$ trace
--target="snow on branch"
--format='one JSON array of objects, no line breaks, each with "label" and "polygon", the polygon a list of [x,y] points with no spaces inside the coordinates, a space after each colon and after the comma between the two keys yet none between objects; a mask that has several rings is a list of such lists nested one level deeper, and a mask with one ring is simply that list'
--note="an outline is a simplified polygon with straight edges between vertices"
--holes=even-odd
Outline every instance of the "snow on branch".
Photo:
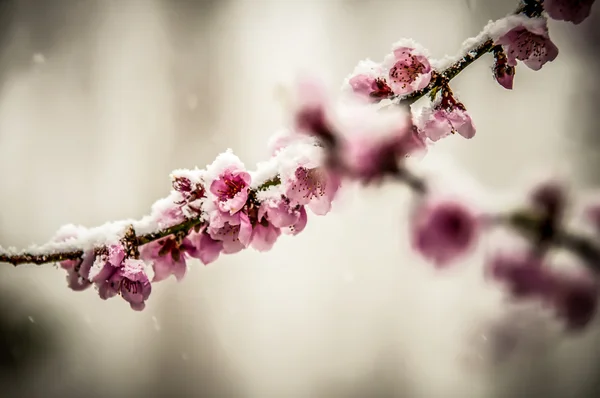
[{"label": "snow on branch", "polygon": [[[466,40],[456,56],[435,60],[415,40],[399,40],[381,62],[362,60],[344,83],[341,100],[334,101],[316,80],[300,80],[295,88],[290,125],[270,140],[271,158],[250,171],[230,149],[220,155],[204,169],[176,170],[171,173],[172,192],[152,206],[150,214],[140,220],[124,220],[92,228],[70,225],[63,226],[49,243],[24,250],[0,249],[0,262],[19,264],[59,263],[66,271],[68,284],[75,291],[94,286],[103,300],[119,295],[135,310],[142,310],[154,284],[173,275],[179,281],[185,276],[188,258],[195,258],[208,265],[222,254],[233,254],[250,247],[262,252],[270,250],[281,234],[296,235],[306,227],[309,211],[317,215],[327,215],[342,182],[352,180],[367,185],[377,185],[388,179],[406,184],[416,196],[410,224],[412,247],[435,267],[443,268],[454,264],[480,242],[482,235],[497,229],[508,229],[528,242],[518,249],[493,252],[486,261],[485,273],[516,297],[536,299],[548,303],[573,331],[588,324],[595,312],[599,290],[597,275],[600,270],[600,204],[583,209],[592,233],[575,232],[564,227],[569,200],[566,188],[556,181],[546,181],[532,188],[527,203],[511,211],[491,212],[447,192],[409,167],[410,161],[421,158],[437,140],[457,134],[471,140],[477,132],[466,106],[457,98],[449,85],[452,79],[488,52],[493,54],[492,76],[502,87],[512,90],[518,63],[537,71],[558,57],[558,49],[548,36],[547,17],[579,24],[589,15],[593,1],[545,0],[523,0],[514,14],[488,24],[477,36]],[[569,274],[549,265],[549,252],[560,249],[572,252],[587,266],[582,272]],[[418,111],[413,105],[417,101],[424,102]]]}]

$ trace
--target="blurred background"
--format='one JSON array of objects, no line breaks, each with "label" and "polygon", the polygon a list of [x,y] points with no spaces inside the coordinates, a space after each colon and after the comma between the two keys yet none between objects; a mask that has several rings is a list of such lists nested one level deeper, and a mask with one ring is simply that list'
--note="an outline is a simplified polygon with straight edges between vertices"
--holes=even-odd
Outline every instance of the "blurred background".
[{"label": "blurred background", "polygon": [[[408,251],[406,229],[407,190],[392,185],[377,189],[345,189],[328,217],[313,217],[300,236],[282,238],[271,252],[260,254],[251,250],[221,259],[207,267],[192,261],[187,278],[179,284],[173,278],[156,285],[145,311],[137,314],[120,298],[102,302],[93,289],[75,293],[67,288],[64,272],[51,266],[0,267],[0,397],[255,397],[266,398],[461,397],[599,397],[600,335],[596,326],[577,336],[565,336],[534,310],[508,305],[496,286],[485,284],[482,274],[482,252],[441,276]],[[299,73],[314,73],[336,91],[360,58],[382,59],[396,40],[411,36],[438,57],[454,53],[490,19],[500,18],[516,7],[513,0],[4,0],[0,1],[0,243],[20,247],[47,241],[63,223],[93,226],[112,220],[143,216],[155,200],[168,194],[171,169],[207,165],[225,148],[232,148],[250,168],[267,157],[266,139],[285,122],[285,108],[277,93]],[[600,6],[596,5],[592,16],[580,26],[550,21],[551,37],[560,49],[560,57],[537,73],[518,67],[513,93],[502,89],[490,76],[491,57],[484,58],[454,80],[453,86],[475,120],[479,134],[469,141],[454,137],[441,142],[429,156],[450,156],[488,189],[510,191],[529,173],[557,171],[568,177],[576,190],[595,189],[600,165],[598,131]]]}]

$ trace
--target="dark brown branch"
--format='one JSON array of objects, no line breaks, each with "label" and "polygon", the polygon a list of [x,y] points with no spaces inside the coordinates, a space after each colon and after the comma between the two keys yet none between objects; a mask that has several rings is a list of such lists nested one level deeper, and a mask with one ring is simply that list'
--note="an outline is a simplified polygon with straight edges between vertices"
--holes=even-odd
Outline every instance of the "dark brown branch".
[{"label": "dark brown branch", "polygon": [[0,262],[9,263],[15,266],[22,264],[34,264],[39,265],[47,263],[54,263],[69,260],[76,260],[81,258],[84,252],[80,250],[76,250],[74,251],[70,251],[40,255],[34,255],[26,253],[12,255],[6,254],[0,254]]},{"label": "dark brown branch", "polygon": [[[600,247],[595,243],[585,237],[570,231],[558,229],[554,231],[553,235],[548,243],[557,247],[565,249],[579,256],[590,267],[600,272]],[[538,237],[540,230],[543,226],[544,219],[529,212],[519,211],[501,219],[509,226],[526,237],[534,240]]]},{"label": "dark brown branch", "polygon": [[187,232],[194,227],[202,224],[202,221],[198,218],[194,218],[188,220],[184,222],[159,231],[143,235],[138,236],[137,241],[140,246],[160,239],[165,237],[169,235],[175,234],[179,232]]}]

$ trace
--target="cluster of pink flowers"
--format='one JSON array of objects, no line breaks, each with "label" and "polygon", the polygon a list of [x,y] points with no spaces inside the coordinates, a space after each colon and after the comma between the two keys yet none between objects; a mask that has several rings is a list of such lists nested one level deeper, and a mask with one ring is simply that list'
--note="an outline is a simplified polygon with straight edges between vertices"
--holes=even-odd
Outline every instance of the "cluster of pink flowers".
[{"label": "cluster of pink flowers", "polygon": [[[570,272],[552,264],[547,243],[553,239],[566,215],[567,201],[567,190],[556,182],[547,182],[536,187],[530,196],[530,211],[543,217],[544,222],[534,245],[519,251],[514,250],[510,252],[500,251],[490,258],[487,271],[489,276],[505,285],[515,299],[537,299],[547,307],[551,308],[564,319],[568,328],[576,330],[588,325],[596,311],[600,286],[595,276],[586,268],[582,267]],[[583,212],[586,216],[584,221],[594,227],[598,225],[592,215],[598,207],[594,205]],[[594,268],[596,264],[588,264]]]},{"label": "cluster of pink flowers", "polygon": [[423,142],[428,139],[434,142],[442,138],[458,132],[462,136],[466,138],[472,138],[476,131],[475,127],[463,104],[457,100],[447,83],[433,67],[426,50],[412,40],[403,40],[393,45],[392,52],[385,57],[382,63],[378,64],[370,60],[361,61],[350,76],[346,79],[345,86],[346,90],[373,103],[379,102],[385,99],[400,99],[405,96],[412,95],[428,86],[435,81],[441,82],[438,98],[433,100],[420,113],[413,116],[413,129]]},{"label": "cluster of pink flowers", "polygon": [[[550,40],[547,24],[547,18],[544,14],[531,18],[521,14],[503,19],[500,24],[492,24],[488,29],[495,46],[493,74],[498,83],[508,89],[512,89],[517,61],[521,61],[529,68],[536,71],[541,69],[543,65],[556,59],[559,51],[556,45]],[[553,19],[571,22],[578,25],[589,16],[594,0],[542,0],[541,4],[548,17]]]},{"label": "cluster of pink flowers", "polygon": [[431,82],[434,72],[429,60],[429,56],[426,50],[412,40],[404,40],[394,44],[391,54],[387,55],[382,63],[376,63],[370,60],[361,61],[357,66],[353,74],[348,78],[346,82],[354,92],[373,102],[377,102],[384,99],[405,96],[424,88]]},{"label": "cluster of pink flowers", "polygon": [[495,59],[494,74],[497,81],[505,88],[512,88],[515,71],[518,60],[534,71],[538,71],[548,62],[554,61],[558,55],[558,49],[549,36],[546,18],[542,16],[534,18],[529,18],[522,15],[516,15],[505,19],[504,23],[495,33],[494,44],[501,47],[503,51],[497,50]]},{"label": "cluster of pink flowers", "polygon": [[[151,216],[160,228],[167,228],[192,219],[200,220],[195,227],[145,244],[138,253],[126,249],[128,243],[123,239],[107,243],[102,249],[88,251],[80,261],[70,260],[60,263],[67,272],[68,286],[75,290],[83,290],[94,284],[101,298],[105,300],[118,295],[127,301],[133,310],[142,310],[152,290],[152,283],[167,279],[171,274],[179,281],[186,275],[188,258],[199,259],[204,265],[215,261],[221,253],[232,254],[249,247],[262,251],[270,250],[281,234],[295,235],[303,231],[307,222],[307,208],[319,215],[327,214],[331,207],[331,203],[339,187],[339,180],[334,179],[319,166],[319,162],[309,156],[295,158],[290,161],[296,166],[282,165],[276,173],[278,181],[270,186],[269,181],[253,182],[253,177],[238,158],[229,151],[218,156],[216,160],[204,170],[177,170],[172,173],[173,191],[169,197],[158,202]],[[272,168],[292,153],[285,145],[276,152],[271,165],[267,165],[263,173],[272,172]],[[60,236],[61,240],[77,236],[74,232],[68,236]],[[303,145],[319,150],[313,143]],[[255,178],[262,178],[257,171]]]},{"label": "cluster of pink flowers", "polygon": [[62,268],[66,269],[68,285],[71,289],[78,291],[83,290],[93,285],[97,288],[100,297],[105,300],[116,295],[120,295],[127,301],[133,310],[141,310],[145,308],[145,303],[151,292],[151,285],[148,273],[149,269],[144,261],[128,257],[122,243],[118,242],[104,247],[98,251],[93,250],[86,252],[81,260],[71,260],[65,261],[60,264]]},{"label": "cluster of pink flowers", "polygon": [[[486,274],[489,279],[505,286],[512,298],[519,300],[537,300],[547,308],[553,309],[557,315],[563,319],[570,330],[578,330],[590,323],[597,309],[600,286],[596,276],[585,267],[573,271],[561,270],[551,264],[548,245],[559,229],[566,207],[566,193],[564,188],[555,182],[548,182],[538,186],[531,195],[530,213],[541,216],[542,223],[538,231],[538,236],[526,248],[493,251],[486,261]],[[484,232],[503,225],[492,222],[494,217],[455,199],[433,195],[420,202],[413,216],[413,222],[411,226],[414,249],[438,267],[447,267],[469,253]],[[598,206],[593,206],[586,210],[586,218],[598,231]],[[589,264],[593,269],[598,264]]]},{"label": "cluster of pink flowers", "polygon": [[[185,277],[189,258],[199,259],[205,265],[213,262],[222,254],[233,254],[250,247],[259,251],[269,251],[282,234],[295,235],[303,231],[307,223],[307,209],[318,215],[327,214],[344,178],[365,184],[380,183],[387,175],[408,182],[418,195],[410,226],[412,247],[437,268],[447,268],[469,253],[477,244],[483,232],[507,224],[455,197],[447,197],[432,191],[423,180],[412,180],[404,162],[406,157],[422,155],[431,143],[456,133],[467,139],[473,138],[476,132],[472,119],[449,85],[449,79],[420,45],[407,40],[397,43],[381,63],[362,61],[346,82],[353,100],[339,103],[330,100],[322,86],[314,81],[304,80],[297,87],[290,129],[276,136],[271,143],[272,157],[251,173],[231,150],[223,153],[204,169],[177,170],[172,173],[172,193],[153,207],[150,218],[160,230],[194,221],[190,227],[140,246],[125,237],[118,238],[86,251],[81,259],[64,261],[60,265],[66,270],[69,287],[79,291],[95,285],[102,300],[120,295],[135,310],[142,310],[152,290],[152,284],[173,275],[178,281]],[[588,324],[596,310],[600,286],[590,274],[558,272],[550,263],[548,253],[564,218],[567,200],[565,189],[556,183],[546,183],[534,189],[527,211],[541,219],[537,234],[525,250],[498,251],[487,258],[486,275],[505,286],[514,299],[537,299],[553,309],[571,329],[579,329]],[[558,56],[558,50],[549,37],[545,13],[529,17],[525,12],[487,25],[479,41],[492,43],[494,77],[504,88],[511,89],[518,60],[535,71]],[[589,15],[593,1],[545,0],[540,4],[551,18],[579,23]],[[381,108],[381,101],[414,96],[429,86],[431,90],[425,105],[418,110],[398,106]],[[600,232],[600,209],[588,209],[588,217]],[[78,230],[60,234],[58,240],[77,237]]]},{"label": "cluster of pink flowers", "polygon": [[[426,138],[414,124],[409,114],[403,108],[391,108],[384,112],[357,102],[334,104],[328,97],[321,86],[315,81],[303,80],[298,83],[298,99],[294,112],[295,130],[301,135],[314,138],[324,146],[323,171],[331,178],[336,180],[345,177],[367,183],[379,181],[387,175],[398,173],[403,159],[408,156],[425,153],[427,146]],[[314,115],[321,115],[317,119]]]},{"label": "cluster of pink flowers", "polygon": [[[552,239],[564,211],[565,191],[555,184],[546,184],[539,187],[531,198],[536,211],[542,211],[546,222],[541,226],[539,241],[523,253],[499,253],[489,259],[489,274],[496,280],[508,285],[515,298],[537,297],[556,310],[572,330],[588,324],[596,310],[599,287],[592,275],[581,273],[574,275],[556,271],[547,264],[545,245]],[[427,86],[434,79],[440,79],[438,97],[423,98],[429,102],[418,115],[412,116],[412,127],[423,140],[436,141],[456,132],[466,138],[475,136],[475,127],[463,104],[457,101],[441,71],[434,70],[431,65],[438,62],[429,60],[425,51],[415,43],[394,45],[393,51],[381,65],[369,60],[361,62],[345,83],[352,91],[373,103],[386,99],[413,94]],[[423,197],[413,214],[411,227],[413,248],[437,267],[446,267],[468,253],[476,244],[483,231],[496,226],[491,217],[454,198],[439,197],[430,194]],[[494,58],[493,74],[498,83],[511,90],[518,60],[533,70],[540,70],[545,63],[552,61],[558,56],[558,49],[549,38],[546,16],[530,17],[523,14],[508,17],[490,24],[482,35],[492,41]],[[542,6],[551,18],[579,23],[589,15],[593,1],[545,1]],[[388,143],[387,148],[371,144],[371,157],[379,159],[379,164],[372,160],[369,164],[378,166],[380,173],[394,169],[385,154],[392,152],[393,144]],[[369,143],[363,143],[362,152],[369,152]]]},{"label": "cluster of pink flowers", "polygon": [[[476,129],[464,105],[456,99],[446,81],[442,71],[433,67],[441,62],[430,59],[428,52],[412,40],[403,40],[393,45],[392,52],[380,63],[369,60],[360,61],[354,71],[346,80],[345,89],[359,95],[370,102],[375,103],[388,99],[398,99],[415,94],[434,82],[441,86],[437,97],[430,98],[430,102],[416,119],[415,124],[422,136],[434,141],[457,132],[465,138],[471,138],[475,135]],[[549,37],[546,16],[542,15],[531,18],[523,14],[508,17],[490,24],[483,33],[483,37],[492,40],[494,57],[493,75],[500,85],[508,89],[512,89],[517,64],[519,60],[533,70],[540,70],[545,63],[555,60],[559,50]],[[542,5],[551,18],[579,23],[589,16],[593,1],[563,0],[545,0]]]}]

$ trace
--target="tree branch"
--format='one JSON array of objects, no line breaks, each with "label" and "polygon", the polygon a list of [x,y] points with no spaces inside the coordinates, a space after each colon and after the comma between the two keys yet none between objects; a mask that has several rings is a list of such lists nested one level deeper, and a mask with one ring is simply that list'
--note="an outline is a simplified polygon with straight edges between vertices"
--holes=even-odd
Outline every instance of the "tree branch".
[{"label": "tree branch", "polygon": [[[483,55],[492,51],[494,44],[492,40],[484,36],[481,42],[465,52],[460,58],[444,69],[436,73],[430,83],[424,88],[406,96],[391,98],[398,100],[397,104],[404,104],[409,105],[450,81]],[[0,262],[9,263],[15,265],[29,263],[38,265],[80,259],[83,255],[83,250],[69,250],[40,254],[31,254],[35,249],[18,253],[0,251]],[[557,231],[550,243],[572,251],[587,261],[596,268],[600,268],[600,248],[592,242],[581,236],[565,231]],[[541,227],[540,220],[525,212],[515,212],[508,215],[497,218],[524,236],[535,237]],[[149,243],[177,233],[187,233],[193,228],[202,225],[203,221],[199,218],[191,218],[179,224],[135,237],[136,248]],[[413,174],[407,168],[402,168],[396,177],[397,180],[407,184],[415,193],[422,195],[427,192],[426,181]],[[529,16],[535,16],[541,12],[541,4],[534,0],[523,0],[515,13],[523,13]],[[281,181],[278,176],[275,176],[256,190],[259,191],[273,185],[279,185]],[[255,195],[256,191],[249,194]]]},{"label": "tree branch", "polygon": [[454,78],[475,61],[485,54],[490,52],[493,49],[494,45],[492,40],[487,40],[468,52],[461,58],[445,69],[440,73],[436,74],[435,78],[424,88],[408,95],[400,98],[400,103],[409,105],[436,89],[441,88],[442,85]]}]

